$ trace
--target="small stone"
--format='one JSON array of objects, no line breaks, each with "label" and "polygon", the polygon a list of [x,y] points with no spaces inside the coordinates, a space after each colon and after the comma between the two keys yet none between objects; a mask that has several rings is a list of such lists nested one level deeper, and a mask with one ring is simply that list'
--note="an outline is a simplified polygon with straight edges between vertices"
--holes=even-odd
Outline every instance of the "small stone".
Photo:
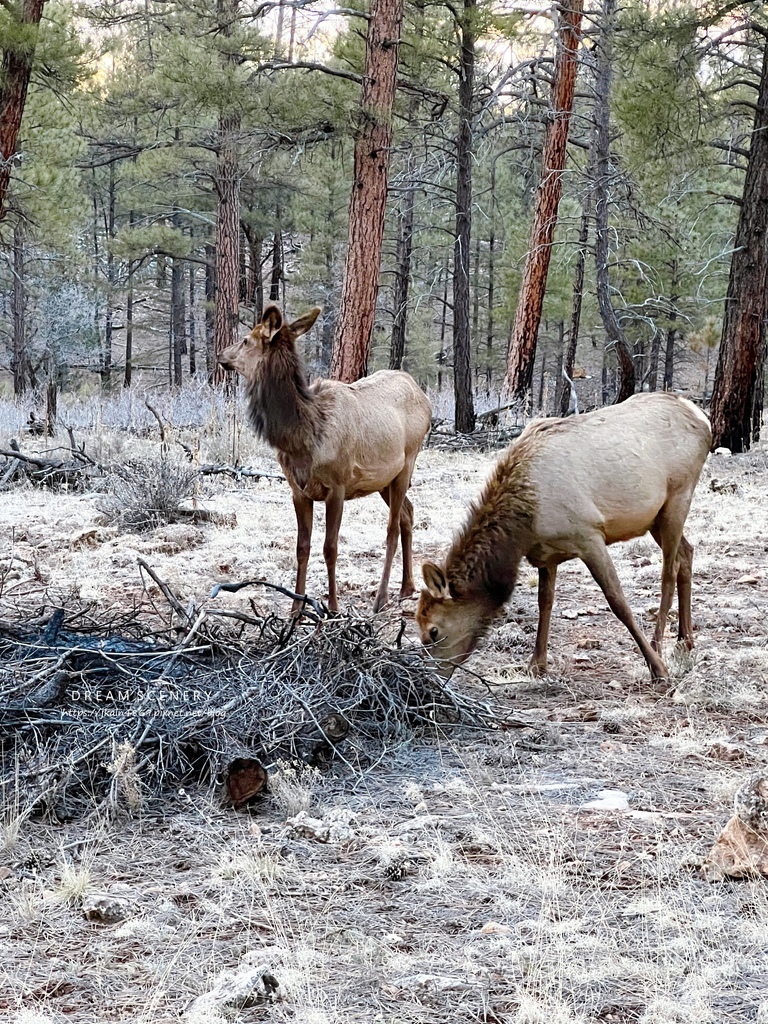
[{"label": "small stone", "polygon": [[726,824],[703,865],[704,876],[710,881],[716,881],[723,877],[742,878],[768,875],[768,834],[750,827],[735,814]]},{"label": "small stone", "polygon": [[714,449],[714,455],[726,458],[727,457],[731,457],[732,453],[728,447],[722,446]]},{"label": "small stone", "polygon": [[261,964],[254,967],[250,967],[235,973],[225,975],[211,991],[195,999],[188,1009],[187,1014],[198,1014],[202,1010],[220,1007],[242,1009],[271,1002],[279,986],[279,982],[272,974],[268,966]]},{"label": "small stone", "polygon": [[512,927],[493,921],[489,921],[480,930],[480,934],[484,934],[509,935],[513,933]]},{"label": "small stone", "polygon": [[598,790],[597,798],[581,805],[580,810],[603,811],[619,811],[623,812],[629,810],[629,798],[623,791],[611,789]]},{"label": "small stone", "polygon": [[106,924],[112,924],[122,921],[129,916],[131,905],[129,900],[124,897],[104,892],[90,892],[83,897],[82,906],[83,914],[89,920]]}]

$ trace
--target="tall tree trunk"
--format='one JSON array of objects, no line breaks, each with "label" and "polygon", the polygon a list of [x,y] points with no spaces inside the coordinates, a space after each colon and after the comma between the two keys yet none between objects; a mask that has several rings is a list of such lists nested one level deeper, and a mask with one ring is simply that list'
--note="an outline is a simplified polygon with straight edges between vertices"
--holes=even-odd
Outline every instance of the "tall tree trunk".
[{"label": "tall tree trunk", "polygon": [[287,59],[289,63],[292,63],[294,58],[294,53],[296,29],[296,22],[297,10],[295,5],[292,5],[291,12],[290,30],[289,39],[289,45]]},{"label": "tall tree trunk", "polygon": [[578,49],[583,11],[583,0],[564,0],[559,9],[558,43],[551,97],[551,111],[544,142],[541,179],[536,195],[533,223],[510,344],[504,390],[510,396],[521,400],[531,391],[537,339],[562,188],[563,173],[565,166],[568,134],[575,89]]},{"label": "tall tree trunk", "polygon": [[447,322],[448,300],[448,284],[449,262],[447,255],[445,264],[442,270],[443,283],[442,306],[440,329],[440,346],[438,354],[438,368],[437,389],[439,393],[442,390],[443,378],[443,367],[445,364],[445,345]]},{"label": "tall tree trunk", "polygon": [[262,263],[263,240],[251,226],[245,224],[243,228],[248,244],[248,277],[246,295],[246,302],[252,306],[254,311],[254,322],[260,321],[263,313],[264,301]]},{"label": "tall tree trunk", "polygon": [[275,50],[274,55],[276,59],[281,56],[284,19],[284,0],[278,0],[278,5],[277,22],[275,36]]},{"label": "tall tree trunk", "polygon": [[196,318],[195,314],[196,308],[196,273],[194,264],[190,262],[189,269],[188,336],[189,336],[189,370],[190,376],[194,376],[197,370],[196,361],[197,357],[196,348]]},{"label": "tall tree trunk", "polygon": [[648,382],[648,392],[656,392],[658,385],[658,375],[660,356],[662,332],[657,329],[652,340],[649,355]]},{"label": "tall tree trunk", "polygon": [[730,271],[723,326],[710,410],[713,432],[713,447],[725,446],[736,452],[748,450],[753,440],[759,439],[763,405],[764,383],[762,379],[766,345],[766,322],[768,295],[768,36],[766,34],[759,89],[756,105],[749,157]]},{"label": "tall tree trunk", "polygon": [[[215,327],[214,350],[216,356],[236,341],[238,325],[240,212],[240,170],[238,138],[241,126],[240,111],[226,110],[219,115],[215,183],[217,202]],[[233,21],[237,17],[239,0],[218,0],[217,10],[220,33],[226,37],[231,35]],[[213,370],[214,380],[221,381],[225,376],[217,362]],[[235,63],[238,55],[228,52],[221,58],[226,62]]]},{"label": "tall tree trunk", "polygon": [[[416,178],[416,164],[413,137],[408,135],[404,171],[405,191],[399,207],[398,224],[398,235],[393,300],[394,311],[390,349],[390,369],[401,369],[405,353],[413,239],[415,203],[417,189]],[[417,81],[422,64],[420,45],[424,35],[424,0],[416,0],[414,7],[415,26],[414,31],[416,43],[414,52],[415,62],[412,73]],[[407,123],[412,132],[419,113],[420,101],[418,94],[414,93],[409,97]]]},{"label": "tall tree trunk", "polygon": [[665,361],[663,379],[663,390],[668,391],[672,389],[673,385],[673,381],[675,358],[675,345],[677,338],[677,328],[674,326],[670,326],[667,331],[666,338]]},{"label": "tall tree trunk", "polygon": [[636,377],[633,356],[611,301],[608,268],[610,248],[609,233],[609,186],[611,174],[610,161],[610,94],[612,74],[612,42],[615,18],[616,0],[602,0],[602,22],[596,54],[595,93],[595,133],[594,137],[595,157],[595,241],[596,287],[599,310],[608,339],[615,349],[620,371],[620,383],[615,401],[619,404],[635,392]]},{"label": "tall tree trunk", "polygon": [[[126,315],[123,388],[131,387],[132,375],[134,315],[134,277],[136,266],[135,260],[128,260],[127,276]],[[135,211],[130,209],[128,217],[129,231],[133,228],[135,221]]]},{"label": "tall tree trunk", "polygon": [[116,282],[115,264],[112,244],[115,234],[115,163],[111,162],[109,168],[109,178],[107,198],[106,218],[107,250],[106,254],[107,274],[107,286],[105,318],[104,341],[101,364],[101,373],[102,387],[108,388],[111,382],[113,353],[114,297]]},{"label": "tall tree trunk", "polygon": [[131,386],[132,380],[133,338],[134,292],[134,280],[135,265],[134,261],[129,261],[128,268],[126,307],[126,326],[123,387],[127,388]]},{"label": "tall tree trunk", "polygon": [[399,44],[403,12],[403,0],[371,0],[366,47],[365,70],[360,109],[360,125],[354,148],[354,177],[349,210],[349,241],[335,335],[330,376],[351,383],[366,374],[373,331],[378,291],[392,134],[392,113],[395,93]]},{"label": "tall tree trunk", "polygon": [[453,357],[455,412],[455,430],[469,434],[475,428],[475,416],[472,387],[470,321],[470,269],[473,141],[474,119],[475,28],[476,0],[465,0],[459,26],[460,35],[459,128],[456,143],[457,162],[455,235],[453,271]]},{"label": "tall tree trunk", "polygon": [[562,416],[567,416],[570,407],[571,391],[578,341],[583,298],[585,270],[592,203],[592,183],[589,166],[587,189],[583,202],[578,241],[579,248],[577,256],[574,280],[571,315],[567,347],[565,351],[556,400],[556,410]]},{"label": "tall tree trunk", "polygon": [[405,351],[408,296],[412,253],[415,200],[416,186],[409,182],[403,201],[399,221],[399,227],[393,296],[394,314],[391,339],[389,368],[397,370],[401,369]]},{"label": "tall tree trunk", "polygon": [[[337,216],[335,199],[336,195],[336,175],[332,174],[327,193],[326,221],[324,235],[325,274],[324,287],[326,301],[322,319],[320,364],[322,373],[327,374],[330,370],[333,353],[333,344],[336,321],[335,315],[336,303],[332,301],[335,285],[335,243],[337,235],[336,228]],[[336,144],[331,142],[331,154],[332,168],[336,168],[337,151]]]},{"label": "tall tree trunk", "polygon": [[214,245],[206,242],[205,249],[205,340],[206,373],[209,383],[213,383],[217,378],[215,351],[215,311],[216,289],[216,251]]},{"label": "tall tree trunk", "polygon": [[[219,123],[219,146],[216,171],[217,211],[215,324],[214,350],[217,355],[236,341],[238,324],[239,269],[240,182],[238,149],[236,140],[240,127],[240,113],[229,113],[221,116]],[[223,372],[217,364],[214,368],[214,379],[223,380]]]},{"label": "tall tree trunk", "polygon": [[183,286],[184,282],[184,262],[175,257],[172,262],[171,281],[171,343],[173,374],[173,386],[181,387],[183,380],[183,370],[182,357],[186,351],[185,326],[185,307]]},{"label": "tall tree trunk", "polygon": [[34,58],[41,18],[46,0],[20,0],[20,2],[5,4],[14,23],[11,33],[12,38],[3,42],[2,59],[0,66],[0,221],[4,217],[7,208],[6,197],[10,181],[13,158],[17,152],[18,139]]},{"label": "tall tree trunk", "polygon": [[270,280],[270,292],[269,296],[270,302],[280,302],[280,297],[281,283],[284,275],[283,254],[283,239],[280,224],[280,209],[278,206],[277,211],[277,226],[273,237],[272,264]]},{"label": "tall tree trunk", "polygon": [[249,260],[248,256],[249,250],[247,239],[243,224],[241,222],[239,234],[239,303],[247,303],[249,294]]},{"label": "tall tree trunk", "polygon": [[491,165],[490,188],[490,222],[488,272],[487,307],[486,352],[486,391],[490,395],[492,380],[492,361],[494,334],[494,305],[495,271],[496,194],[496,158],[494,158]]},{"label": "tall tree trunk", "polygon": [[26,286],[24,236],[23,226],[20,219],[15,223],[13,239],[13,282],[11,302],[12,326],[12,336],[11,357],[14,386],[14,394],[18,396],[24,393],[27,387],[29,365],[26,340]]}]

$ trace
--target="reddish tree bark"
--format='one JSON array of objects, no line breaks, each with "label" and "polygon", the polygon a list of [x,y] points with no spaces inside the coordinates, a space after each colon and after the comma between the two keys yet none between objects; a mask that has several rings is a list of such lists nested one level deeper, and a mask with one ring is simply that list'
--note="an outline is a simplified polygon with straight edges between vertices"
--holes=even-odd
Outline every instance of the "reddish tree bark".
[{"label": "reddish tree bark", "polygon": [[768,34],[766,39],[748,163],[725,304],[725,315],[710,410],[713,432],[713,447],[725,446],[736,452],[748,450],[753,440],[759,439],[763,401],[762,375],[765,355],[768,290]]},{"label": "reddish tree bark", "polygon": [[[238,140],[241,126],[241,117],[238,111],[223,111],[219,116],[217,158],[214,183],[217,196],[214,337],[214,357],[235,342],[237,338],[239,304],[240,177],[239,152]],[[217,10],[220,33],[226,37],[231,35],[232,24],[237,16],[239,0],[218,0]],[[220,382],[226,375],[216,360],[213,370],[213,379]],[[221,58],[225,63],[237,61],[236,54],[224,51]]]},{"label": "reddish tree bark", "polygon": [[567,140],[575,90],[578,49],[583,11],[583,0],[564,0],[560,8],[557,51],[551,97],[551,111],[543,148],[541,179],[535,201],[534,218],[510,344],[504,391],[517,398],[523,398],[531,389],[538,331],[540,324],[552,247],[562,189],[562,178],[565,165]]},{"label": "reddish tree bark", "polygon": [[25,242],[22,220],[18,219],[15,225],[13,240],[13,282],[11,300],[12,329],[11,364],[14,383],[14,394],[18,396],[26,392],[29,374],[29,361],[27,349],[27,336],[26,315],[27,301],[25,263]]},{"label": "reddish tree bark", "polygon": [[371,0],[361,105],[361,123],[354,149],[354,178],[349,210],[349,240],[331,364],[331,377],[351,383],[366,374],[374,323],[378,290],[392,134],[392,112],[395,93],[399,43],[403,12],[403,0]]},{"label": "reddish tree bark", "polygon": [[17,151],[19,133],[32,69],[40,22],[46,0],[22,0],[22,2],[5,4],[16,22],[16,39],[4,46],[0,68],[0,221],[7,211],[5,200],[10,181],[13,158]]},{"label": "reddish tree bark", "polygon": [[[238,324],[239,296],[239,238],[240,216],[240,184],[239,161],[236,138],[240,128],[240,114],[232,113],[221,116],[219,124],[219,146],[215,182],[217,194],[217,224],[216,237],[214,349],[216,356],[236,341]],[[225,374],[216,363],[213,379],[222,380]]]}]

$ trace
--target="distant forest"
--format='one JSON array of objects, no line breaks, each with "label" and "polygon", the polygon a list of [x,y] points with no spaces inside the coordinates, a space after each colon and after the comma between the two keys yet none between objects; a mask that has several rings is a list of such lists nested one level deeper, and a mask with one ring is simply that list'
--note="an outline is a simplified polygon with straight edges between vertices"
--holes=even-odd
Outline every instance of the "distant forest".
[{"label": "distant forest", "polygon": [[318,0],[91,0],[83,5],[47,0],[3,0],[0,4],[0,355],[6,392],[128,387],[150,379],[178,389],[191,378],[220,382],[215,356],[276,301],[293,316],[324,307],[304,353],[309,372],[350,380],[382,367],[405,368],[425,388],[449,392],[457,430],[472,431],[478,410],[507,404],[555,415],[661,388],[683,391],[711,411],[716,443],[740,452],[759,436],[763,407],[768,289],[768,14],[762,3],[633,0],[539,4],[498,0],[375,0],[336,7]]}]

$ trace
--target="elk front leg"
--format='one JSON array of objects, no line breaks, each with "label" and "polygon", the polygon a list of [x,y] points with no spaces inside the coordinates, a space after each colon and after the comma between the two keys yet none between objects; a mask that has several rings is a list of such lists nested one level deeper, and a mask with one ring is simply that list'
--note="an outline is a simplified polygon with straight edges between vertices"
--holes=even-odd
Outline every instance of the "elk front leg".
[{"label": "elk front leg", "polygon": [[323,552],[327,570],[329,591],[328,606],[331,611],[339,612],[336,579],[336,568],[338,545],[338,537],[343,514],[344,498],[344,491],[332,493],[326,500],[326,531]]},{"label": "elk front leg", "polygon": [[555,591],[557,566],[539,568],[538,597],[538,604],[539,616],[536,640],[533,654],[529,663],[529,669],[531,673],[537,676],[545,674],[547,669],[547,653],[548,637]]},{"label": "elk front leg", "polygon": [[622,590],[619,579],[605,544],[602,538],[595,538],[589,550],[585,551],[581,556],[593,577],[601,588],[612,611],[631,633],[648,665],[653,679],[664,680],[668,679],[668,671],[663,661],[652,648],[643,632],[637,624]]},{"label": "elk front leg", "polygon": [[[297,545],[296,549],[297,571],[295,593],[303,596],[306,592],[306,585],[307,569],[310,552],[313,521],[313,502],[302,494],[293,493],[293,500],[297,521]],[[295,600],[292,606],[292,615],[297,614],[303,607],[302,602]]]}]

